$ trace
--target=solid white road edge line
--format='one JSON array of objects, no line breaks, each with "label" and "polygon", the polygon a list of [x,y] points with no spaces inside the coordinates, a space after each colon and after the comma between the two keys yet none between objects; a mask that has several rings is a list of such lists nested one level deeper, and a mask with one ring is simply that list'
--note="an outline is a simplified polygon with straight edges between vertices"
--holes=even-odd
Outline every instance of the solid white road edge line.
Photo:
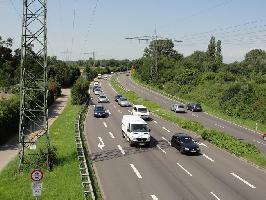
[{"label": "solid white road edge line", "polygon": [[120,150],[123,155],[125,155],[125,151],[123,149],[120,145],[117,145],[118,149]]},{"label": "solid white road edge line", "polygon": [[172,132],[164,127],[161,128],[165,130],[169,133]]},{"label": "solid white road edge line", "polygon": [[159,149],[164,153],[166,154],[166,152],[158,145],[156,145],[158,149]]},{"label": "solid white road edge line", "polygon": [[203,154],[204,157],[212,162],[214,162],[214,159],[211,158],[205,154]]},{"label": "solid white road edge line", "polygon": [[130,164],[131,167],[139,179],[142,179],[142,177],[138,170],[137,170],[133,164]]},{"label": "solid white road edge line", "polygon": [[109,132],[109,135],[112,136],[110,137],[114,139],[115,138],[113,134],[111,133],[113,132]]},{"label": "solid white road edge line", "polygon": [[218,196],[212,192],[209,193],[211,194],[218,200],[220,200],[220,198],[218,198]]},{"label": "solid white road edge line", "polygon": [[190,176],[192,176],[192,174],[184,168],[181,164],[177,163],[177,165],[181,168]]},{"label": "solid white road edge line", "polygon": [[107,125],[106,122],[103,122],[103,124],[107,129]]},{"label": "solid white road edge line", "polygon": [[232,175],[236,178],[238,179],[250,187],[254,189],[257,188],[255,186],[251,184],[247,181],[242,178],[234,173],[229,173]]},{"label": "solid white road edge line", "polygon": [[163,140],[167,141],[167,142],[170,146],[171,144],[166,138],[162,137]]},{"label": "solid white road edge line", "polygon": [[153,200],[157,200],[159,199],[155,196],[157,195],[150,195]]}]

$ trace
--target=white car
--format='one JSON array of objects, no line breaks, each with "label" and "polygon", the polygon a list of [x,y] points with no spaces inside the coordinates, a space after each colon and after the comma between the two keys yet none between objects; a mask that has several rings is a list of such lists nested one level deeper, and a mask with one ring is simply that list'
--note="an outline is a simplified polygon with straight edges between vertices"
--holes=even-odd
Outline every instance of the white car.
[{"label": "white car", "polygon": [[125,97],[122,97],[118,99],[118,104],[122,107],[126,107],[130,106],[129,102],[128,101]]},{"label": "white car", "polygon": [[103,77],[104,80],[107,80],[108,78],[107,74],[106,76],[105,74]]},{"label": "white car", "polygon": [[138,116],[145,120],[149,120],[150,119],[150,115],[148,110],[145,106],[141,105],[135,105],[133,106],[132,115]]},{"label": "white car", "polygon": [[171,111],[177,112],[181,112],[185,113],[186,112],[186,108],[185,105],[181,104],[174,104],[170,107]]},{"label": "white car", "polygon": [[109,101],[109,100],[105,95],[101,95],[99,96],[98,97],[98,103],[108,103]]},{"label": "white car", "polygon": [[97,88],[94,89],[94,94],[96,95],[100,95],[102,91],[101,90],[101,89],[97,87]]},{"label": "white car", "polygon": [[94,81],[93,86],[99,86],[99,82],[98,81]]}]

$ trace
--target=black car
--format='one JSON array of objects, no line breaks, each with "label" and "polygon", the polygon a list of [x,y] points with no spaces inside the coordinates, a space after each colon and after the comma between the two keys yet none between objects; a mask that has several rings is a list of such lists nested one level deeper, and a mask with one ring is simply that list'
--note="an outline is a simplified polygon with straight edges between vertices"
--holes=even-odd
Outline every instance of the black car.
[{"label": "black car", "polygon": [[199,146],[192,137],[184,133],[177,133],[173,135],[171,139],[171,146],[176,148],[177,149],[183,154],[198,154],[200,153],[200,149]]},{"label": "black car", "polygon": [[108,115],[108,113],[105,109],[103,105],[98,105],[100,104],[96,105],[95,104],[94,111],[94,117],[107,117]]},{"label": "black car", "polygon": [[115,101],[118,102],[118,99],[122,97],[122,95],[121,94],[117,94],[115,97]]},{"label": "black car", "polygon": [[197,111],[195,112],[201,112],[202,110],[202,108],[200,104],[198,103],[190,103],[188,104],[187,105],[187,110],[189,110],[193,112]]}]

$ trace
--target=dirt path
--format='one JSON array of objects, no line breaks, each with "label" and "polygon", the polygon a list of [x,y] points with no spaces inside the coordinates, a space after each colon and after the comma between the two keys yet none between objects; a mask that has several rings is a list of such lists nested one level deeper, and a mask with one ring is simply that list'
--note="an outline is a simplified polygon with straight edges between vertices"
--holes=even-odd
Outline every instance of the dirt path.
[{"label": "dirt path", "polygon": [[[0,146],[0,171],[17,155],[18,151],[18,136],[16,136],[11,139],[5,144]],[[58,98],[56,100],[53,105],[49,107],[48,112],[49,117],[48,122],[50,128],[51,125],[62,112],[68,100],[68,98],[70,95],[70,89],[62,89],[62,95]]]}]

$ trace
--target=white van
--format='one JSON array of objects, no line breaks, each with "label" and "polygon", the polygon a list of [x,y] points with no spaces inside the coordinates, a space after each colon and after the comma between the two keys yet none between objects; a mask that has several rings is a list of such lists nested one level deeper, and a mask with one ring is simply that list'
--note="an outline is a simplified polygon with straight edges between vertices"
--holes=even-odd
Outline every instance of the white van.
[{"label": "white van", "polygon": [[100,79],[102,78],[102,75],[100,74],[98,74],[97,78]]},{"label": "white van", "polygon": [[132,115],[138,116],[145,120],[149,120],[150,119],[150,115],[148,110],[145,106],[141,105],[135,105],[133,106]]},{"label": "white van", "polygon": [[134,144],[149,146],[150,144],[150,130],[148,127],[146,122],[138,116],[126,115],[124,115],[122,119],[122,137],[125,138],[126,138],[130,145],[131,146],[136,145]]}]

